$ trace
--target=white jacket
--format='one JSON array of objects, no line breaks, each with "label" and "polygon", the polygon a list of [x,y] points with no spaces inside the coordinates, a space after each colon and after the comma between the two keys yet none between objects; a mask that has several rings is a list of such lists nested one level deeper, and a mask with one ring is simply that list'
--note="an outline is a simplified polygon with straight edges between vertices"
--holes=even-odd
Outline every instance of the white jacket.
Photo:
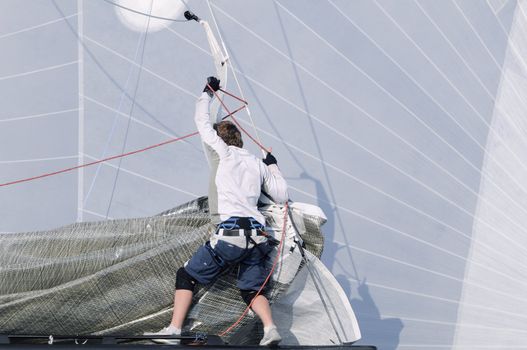
[{"label": "white jacket", "polygon": [[195,122],[203,142],[209,145],[218,155],[220,159],[215,181],[218,194],[218,211],[221,221],[233,216],[246,217],[252,217],[265,226],[265,218],[257,209],[258,199],[263,188],[272,198],[276,203],[285,203],[288,199],[287,184],[276,165],[267,166],[258,158],[243,148],[227,145],[217,134],[210,121],[209,114],[209,106],[211,99],[207,93],[203,93],[196,102]]}]

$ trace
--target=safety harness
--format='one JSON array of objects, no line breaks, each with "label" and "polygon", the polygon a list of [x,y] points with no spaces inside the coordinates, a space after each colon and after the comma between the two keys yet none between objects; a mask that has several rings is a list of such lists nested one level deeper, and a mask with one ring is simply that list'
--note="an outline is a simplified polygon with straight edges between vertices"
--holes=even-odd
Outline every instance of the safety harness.
[{"label": "safety harness", "polygon": [[[232,259],[227,259],[218,254],[210,244],[210,240],[205,243],[205,247],[213,259],[213,260],[221,269],[234,265],[243,261],[246,257],[250,255],[254,248],[258,249],[262,249],[259,245],[253,238],[259,236],[267,237],[269,244],[276,244],[278,241],[264,231],[265,227],[252,217],[232,217],[218,224],[215,234],[219,237],[245,237],[246,241],[246,245],[242,254],[236,258]],[[248,247],[252,242],[252,247]]]}]

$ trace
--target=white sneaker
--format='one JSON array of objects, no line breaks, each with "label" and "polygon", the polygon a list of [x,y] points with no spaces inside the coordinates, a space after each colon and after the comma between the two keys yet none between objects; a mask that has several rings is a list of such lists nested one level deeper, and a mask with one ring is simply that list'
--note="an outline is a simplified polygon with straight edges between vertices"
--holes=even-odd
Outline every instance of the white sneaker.
[{"label": "white sneaker", "polygon": [[273,326],[266,331],[265,330],[264,328],[264,335],[259,344],[262,346],[274,346],[278,344],[282,339],[278,332],[276,326]]},{"label": "white sneaker", "polygon": [[[170,325],[170,326],[164,328],[157,332],[146,332],[142,335],[151,336],[157,336],[155,335],[164,336],[177,336],[181,335],[181,329],[176,328]],[[180,340],[178,339],[152,339],[153,342],[163,344],[178,345],[180,344]]]}]

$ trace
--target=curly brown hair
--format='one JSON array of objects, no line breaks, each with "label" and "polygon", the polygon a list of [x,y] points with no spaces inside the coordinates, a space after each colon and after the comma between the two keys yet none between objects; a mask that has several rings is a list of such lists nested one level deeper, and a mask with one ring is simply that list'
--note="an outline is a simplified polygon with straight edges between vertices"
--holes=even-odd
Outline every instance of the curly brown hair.
[{"label": "curly brown hair", "polygon": [[217,133],[220,137],[227,145],[231,146],[235,146],[243,149],[243,143],[241,134],[236,125],[229,121],[225,120],[214,124],[213,126]]}]

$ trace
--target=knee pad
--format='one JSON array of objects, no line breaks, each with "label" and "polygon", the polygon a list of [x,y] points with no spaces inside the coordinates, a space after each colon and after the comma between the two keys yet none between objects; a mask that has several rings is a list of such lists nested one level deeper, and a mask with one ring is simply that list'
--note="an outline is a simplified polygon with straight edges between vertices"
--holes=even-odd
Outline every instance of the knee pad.
[{"label": "knee pad", "polygon": [[181,268],[179,268],[176,274],[176,282],[175,284],[176,290],[181,289],[183,289],[193,291],[197,282],[182,266]]},{"label": "knee pad", "polygon": [[251,305],[250,304],[256,295],[257,293],[257,291],[253,290],[240,290],[240,295],[241,293],[242,298],[247,305]]}]

